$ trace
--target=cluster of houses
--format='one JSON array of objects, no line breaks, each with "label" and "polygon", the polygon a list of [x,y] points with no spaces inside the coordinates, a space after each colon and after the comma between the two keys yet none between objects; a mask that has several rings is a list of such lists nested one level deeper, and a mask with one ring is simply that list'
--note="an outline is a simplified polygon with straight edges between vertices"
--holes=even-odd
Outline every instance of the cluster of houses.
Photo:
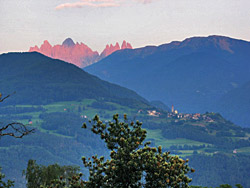
[{"label": "cluster of houses", "polygon": [[201,120],[211,123],[215,121],[212,118],[205,114],[195,113],[196,114],[192,114],[186,113],[188,114],[178,113],[179,114],[168,113],[168,117],[171,118],[175,118],[185,120]]},{"label": "cluster of houses", "polygon": [[[215,121],[210,117],[208,115],[204,114],[197,113],[193,114],[185,113],[187,114],[182,113],[178,113],[178,112],[175,108],[174,110],[174,106],[172,104],[171,112],[168,112],[167,115],[168,118],[172,118],[186,120],[203,120],[207,122],[210,122],[211,123]],[[148,110],[147,113],[147,115],[151,116],[158,117],[163,114],[160,114],[162,113],[155,111],[157,110]],[[143,110],[139,110],[138,113],[141,113],[142,111]]]},{"label": "cluster of houses", "polygon": [[147,112],[149,116],[159,117],[161,114],[162,113],[155,111],[157,110],[148,110]]}]

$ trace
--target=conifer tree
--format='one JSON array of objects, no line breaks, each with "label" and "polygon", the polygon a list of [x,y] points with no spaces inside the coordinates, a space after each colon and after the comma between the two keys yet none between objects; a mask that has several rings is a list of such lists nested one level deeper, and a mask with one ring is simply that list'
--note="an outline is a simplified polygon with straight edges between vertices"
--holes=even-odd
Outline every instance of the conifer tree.
[{"label": "conifer tree", "polygon": [[[138,121],[134,122],[129,122],[126,115],[124,115],[124,120],[120,122],[118,114],[113,116],[113,121],[108,122],[107,124],[101,121],[97,115],[94,118],[91,122],[91,131],[95,134],[99,135],[104,141],[107,147],[110,151],[110,159],[106,160],[102,157],[94,156],[90,158],[83,157],[82,159],[84,164],[89,170],[89,180],[84,182],[84,187],[101,187],[105,188],[109,187],[130,188],[137,188],[144,187],[148,188],[171,187],[188,187],[191,180],[187,175],[189,171],[194,172],[194,170],[189,168],[188,163],[187,165],[188,160],[184,160],[176,156],[171,156],[169,152],[162,152],[161,145],[158,148],[149,146],[150,142],[144,143],[147,134],[146,130],[142,129],[142,123]],[[83,124],[82,128],[87,128],[87,124]]]}]

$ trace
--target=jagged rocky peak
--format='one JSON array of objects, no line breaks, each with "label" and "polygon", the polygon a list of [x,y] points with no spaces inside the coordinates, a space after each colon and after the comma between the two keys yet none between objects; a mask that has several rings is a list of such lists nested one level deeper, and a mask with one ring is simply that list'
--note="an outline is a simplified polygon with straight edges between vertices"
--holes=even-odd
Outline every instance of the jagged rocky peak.
[{"label": "jagged rocky peak", "polygon": [[109,55],[118,50],[128,48],[132,48],[131,44],[130,44],[125,41],[123,41],[123,45],[121,47],[117,41],[115,44],[107,44],[106,47],[101,54],[101,55],[96,51],[94,51],[82,42],[76,42],[76,43],[70,38],[68,38],[63,41],[62,45],[56,45],[52,46],[46,39],[39,49],[37,45],[33,47],[30,47],[29,52],[36,51],[45,55],[49,57],[59,59],[76,65],[82,68],[83,68],[96,62]]},{"label": "jagged rocky peak", "polygon": [[41,48],[42,46],[47,47],[52,47],[50,43],[49,44],[48,40],[44,40],[43,45],[42,43]]},{"label": "jagged rocky peak", "polygon": [[70,38],[68,38],[64,40],[62,44],[64,46],[71,47],[75,45],[74,41]]},{"label": "jagged rocky peak", "polygon": [[121,46],[120,46],[118,42],[115,43],[115,45],[111,44],[110,45],[106,45],[106,47],[101,54],[101,58],[103,58],[109,55],[118,50],[125,49],[132,49],[132,45],[124,40]]},{"label": "jagged rocky peak", "polygon": [[122,49],[128,49],[126,48],[131,49],[132,49],[132,45],[124,40],[123,41],[121,48]]},{"label": "jagged rocky peak", "polygon": [[116,42],[115,47],[114,45],[115,49],[120,49],[120,46],[118,42]]}]

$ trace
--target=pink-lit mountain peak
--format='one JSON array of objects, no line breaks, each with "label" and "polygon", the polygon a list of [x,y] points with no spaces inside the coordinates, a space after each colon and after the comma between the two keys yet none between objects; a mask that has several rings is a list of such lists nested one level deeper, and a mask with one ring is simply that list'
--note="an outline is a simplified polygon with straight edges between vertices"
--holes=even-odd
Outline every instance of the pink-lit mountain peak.
[{"label": "pink-lit mountain peak", "polygon": [[115,45],[111,44],[110,45],[106,45],[106,47],[101,54],[102,59],[103,58],[109,55],[118,50],[125,49],[132,49],[132,45],[124,40],[121,46],[121,48],[118,42],[117,41]]},{"label": "pink-lit mountain peak", "polygon": [[115,47],[115,48],[120,49],[120,46],[118,42],[116,42]]},{"label": "pink-lit mountain peak", "polygon": [[124,40],[122,44],[121,47],[117,41],[115,45],[109,44],[111,45],[106,45],[106,47],[101,54],[101,55],[96,51],[94,51],[85,44],[81,42],[80,43],[76,42],[76,43],[70,38],[66,38],[61,45],[59,44],[52,46],[46,39],[43,43],[39,48],[37,45],[33,47],[30,47],[29,52],[36,51],[45,55],[49,57],[59,59],[76,65],[82,68],[94,63],[109,55],[118,50],[129,48],[131,49],[132,48],[131,44],[130,44],[125,41]]},{"label": "pink-lit mountain peak", "polygon": [[123,41],[121,48],[122,49],[132,49],[132,45],[124,40]]},{"label": "pink-lit mountain peak", "polygon": [[52,47],[52,46],[46,39],[42,45],[41,44],[40,50],[46,52],[44,53],[49,54]]}]

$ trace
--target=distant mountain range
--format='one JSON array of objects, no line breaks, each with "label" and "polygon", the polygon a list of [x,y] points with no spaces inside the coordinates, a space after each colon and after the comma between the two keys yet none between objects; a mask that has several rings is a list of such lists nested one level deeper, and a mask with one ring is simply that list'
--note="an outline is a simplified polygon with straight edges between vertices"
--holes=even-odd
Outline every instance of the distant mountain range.
[{"label": "distant mountain range", "polygon": [[[118,51],[105,58],[99,62],[85,68],[86,71],[110,82],[118,84],[131,89],[137,92],[142,96],[149,100],[161,100],[170,107],[173,103],[180,112],[195,112],[218,111],[223,114],[226,118],[244,126],[250,126],[250,121],[249,117],[250,111],[249,97],[250,67],[250,42],[244,41],[222,36],[211,36],[207,37],[193,37],[180,42],[176,41],[158,46],[148,46],[143,48]],[[245,121],[240,121],[241,117]]]},{"label": "distant mountain range", "polygon": [[63,41],[62,45],[56,45],[52,46],[46,39],[44,42],[40,47],[36,46],[34,47],[30,47],[29,52],[33,52],[35,51],[43,54],[49,57],[62,60],[76,65],[82,68],[92,64],[100,60],[118,50],[125,49],[132,49],[132,48],[131,44],[125,41],[124,40],[121,46],[117,42],[115,45],[109,44],[111,45],[106,45],[106,47],[100,55],[97,51],[94,51],[86,45],[82,43],[74,43],[74,41],[70,38],[68,38]]},{"label": "distant mountain range", "polygon": [[108,101],[116,101],[120,103],[122,102],[127,105],[147,104],[148,102],[134,92],[130,90],[114,84],[109,83],[87,73],[75,65],[47,57],[37,52],[25,53],[9,53],[0,55],[0,92],[5,96],[14,92],[16,92],[15,96],[9,98],[5,104],[48,104],[53,102],[81,100],[86,98],[91,99],[104,99]]}]

